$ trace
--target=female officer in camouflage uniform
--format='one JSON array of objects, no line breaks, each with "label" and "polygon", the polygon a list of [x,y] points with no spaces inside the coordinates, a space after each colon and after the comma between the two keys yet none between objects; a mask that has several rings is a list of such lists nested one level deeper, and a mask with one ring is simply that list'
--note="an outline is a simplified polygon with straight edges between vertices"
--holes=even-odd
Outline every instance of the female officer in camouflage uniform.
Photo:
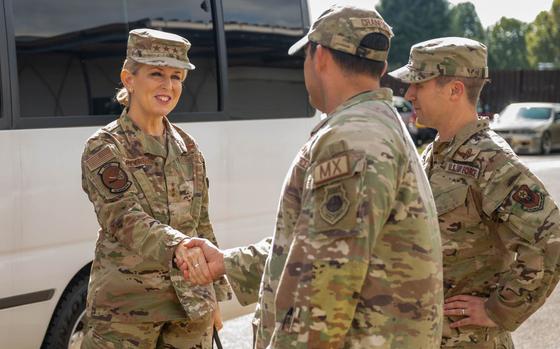
[{"label": "female officer in camouflage uniform", "polygon": [[[177,104],[187,72],[195,68],[188,58],[189,42],[180,36],[150,29],[137,29],[129,33],[127,56],[121,72],[121,80],[124,87],[117,95],[117,100],[125,107],[119,119],[102,128],[87,141],[82,159],[82,185],[95,209],[100,227],[91,274],[87,303],[88,329],[81,348],[210,348],[216,302],[230,297],[229,287],[223,278],[212,285],[194,286],[185,281],[173,262],[174,257],[181,258],[186,249],[183,244],[191,237],[197,236],[215,240],[208,214],[208,192],[204,160],[194,140],[182,130],[168,121],[167,116]],[[196,265],[201,255],[194,255],[192,264]]]}]

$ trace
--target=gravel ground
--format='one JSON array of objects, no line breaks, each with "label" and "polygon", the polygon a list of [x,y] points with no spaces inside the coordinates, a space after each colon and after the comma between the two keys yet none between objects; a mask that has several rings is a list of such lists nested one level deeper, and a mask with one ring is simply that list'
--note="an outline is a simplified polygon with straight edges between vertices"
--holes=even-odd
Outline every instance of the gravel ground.
[{"label": "gravel ground", "polygon": [[224,322],[224,328],[220,332],[220,337],[222,345],[224,349],[251,349],[252,343],[252,329],[251,322],[253,315],[252,313],[247,315],[241,316]]}]

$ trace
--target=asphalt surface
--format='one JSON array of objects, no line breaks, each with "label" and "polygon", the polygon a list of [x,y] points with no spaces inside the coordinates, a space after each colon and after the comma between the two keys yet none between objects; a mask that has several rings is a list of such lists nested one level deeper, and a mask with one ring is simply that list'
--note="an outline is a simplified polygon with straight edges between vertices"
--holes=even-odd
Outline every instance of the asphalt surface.
[{"label": "asphalt surface", "polygon": [[[544,305],[513,333],[513,337],[516,349],[560,349],[560,287],[557,287]],[[542,181],[557,203],[560,203],[560,152],[547,156],[521,156],[521,158]],[[251,325],[252,313],[224,322],[224,328],[220,333],[223,349],[252,349],[252,330]]]}]

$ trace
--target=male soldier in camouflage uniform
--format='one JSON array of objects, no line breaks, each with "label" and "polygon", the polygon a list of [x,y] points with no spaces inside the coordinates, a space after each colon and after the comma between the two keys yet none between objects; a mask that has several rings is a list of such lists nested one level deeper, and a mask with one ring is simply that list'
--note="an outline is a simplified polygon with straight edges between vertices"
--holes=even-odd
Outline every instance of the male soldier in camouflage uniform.
[{"label": "male soldier in camouflage uniform", "polygon": [[[224,277],[210,286],[197,286],[185,281],[179,269],[172,265],[173,256],[184,248],[181,244],[190,237],[203,237],[216,242],[208,214],[208,190],[203,156],[192,138],[161,115],[161,124],[167,137],[159,140],[142,129],[134,122],[132,110],[135,98],[141,99],[146,96],[135,90],[123,103],[126,107],[119,119],[104,127],[87,140],[82,159],[82,185],[94,207],[100,227],[90,279],[87,306],[90,327],[83,342],[82,348],[127,348],[131,347],[152,348],[163,344],[167,348],[211,348],[212,316],[216,302],[231,298],[230,290]],[[185,69],[194,69],[187,56],[190,44],[187,40],[176,35],[148,29],[138,29],[130,32],[126,59],[139,64]]]},{"label": "male soldier in camouflage uniform", "polygon": [[392,104],[392,91],[380,88],[379,79],[384,72],[392,31],[376,11],[334,6],[320,16],[307,35],[290,49],[290,55],[304,48],[306,55],[304,66],[305,80],[312,105],[328,115],[313,130],[310,138],[300,151],[287,175],[280,203],[275,236],[256,245],[221,252],[205,241],[193,239],[187,246],[202,246],[214,276],[227,275],[240,302],[246,304],[257,301],[257,290],[260,283],[259,301],[255,319],[255,348],[360,348],[429,349],[439,346],[442,314],[442,287],[440,239],[432,196],[413,144]]},{"label": "male soldier in camouflage uniform", "polygon": [[542,305],[558,281],[560,241],[560,219],[557,206],[538,179],[521,162],[504,140],[488,128],[488,120],[477,118],[476,107],[480,92],[488,77],[486,47],[479,42],[462,38],[439,38],[412,46],[409,64],[389,74],[411,84],[405,97],[413,102],[420,123],[437,129],[439,133],[434,143],[430,144],[422,156],[423,165],[430,181],[438,212],[443,245],[445,313],[442,347],[467,348],[513,348],[510,333]]}]

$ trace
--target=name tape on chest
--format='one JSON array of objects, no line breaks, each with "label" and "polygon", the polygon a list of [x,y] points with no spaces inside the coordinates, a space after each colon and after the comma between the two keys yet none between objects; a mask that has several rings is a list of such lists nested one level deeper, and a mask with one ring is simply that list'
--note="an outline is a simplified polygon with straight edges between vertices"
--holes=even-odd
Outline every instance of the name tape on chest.
[{"label": "name tape on chest", "polygon": [[478,178],[480,173],[480,169],[476,167],[468,165],[456,163],[454,162],[447,162],[445,165],[445,170],[449,172],[474,178]]},{"label": "name tape on chest", "polygon": [[125,165],[128,167],[134,167],[136,168],[145,166],[149,165],[153,165],[153,161],[145,157],[138,157],[140,158],[128,159],[124,159]]},{"label": "name tape on chest", "polygon": [[350,173],[349,159],[347,155],[343,155],[341,156],[327,160],[318,164],[315,168],[313,172],[313,176],[315,185],[319,185],[325,183],[329,181],[346,175]]}]

